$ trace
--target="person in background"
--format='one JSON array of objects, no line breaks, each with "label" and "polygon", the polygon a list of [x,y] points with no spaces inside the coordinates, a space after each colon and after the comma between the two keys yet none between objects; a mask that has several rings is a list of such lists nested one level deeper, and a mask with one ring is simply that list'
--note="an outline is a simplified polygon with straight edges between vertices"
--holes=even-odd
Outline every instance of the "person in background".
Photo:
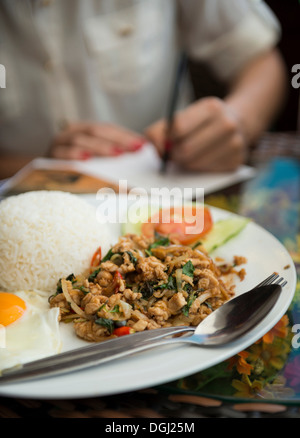
[{"label": "person in background", "polygon": [[211,96],[193,102],[188,85],[182,97],[169,140],[172,145],[172,160],[192,171],[230,171],[246,161],[248,149],[270,125],[279,112],[285,96],[286,79],[285,66],[276,48],[280,35],[280,24],[264,2],[253,0],[22,0],[1,1],[0,10],[0,62],[6,68],[6,88],[0,89],[0,161],[8,157],[45,156],[70,160],[81,160],[99,156],[116,156],[137,151],[149,140],[162,155],[166,139],[166,111],[178,55],[183,49],[191,60],[207,64],[216,77],[227,85],[228,92],[224,99]]}]

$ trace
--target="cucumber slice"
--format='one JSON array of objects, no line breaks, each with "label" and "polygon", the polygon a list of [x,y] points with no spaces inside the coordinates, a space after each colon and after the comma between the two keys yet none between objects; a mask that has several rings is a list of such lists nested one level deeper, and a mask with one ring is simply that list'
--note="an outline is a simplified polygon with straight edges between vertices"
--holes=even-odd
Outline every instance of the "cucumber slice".
[{"label": "cucumber slice", "polygon": [[209,254],[239,234],[246,226],[250,221],[250,219],[242,217],[233,217],[227,219],[221,220],[215,223],[211,231],[200,239],[202,245]]},{"label": "cucumber slice", "polygon": [[141,227],[142,223],[141,222],[137,223],[132,223],[128,222],[123,224],[122,223],[121,230],[122,235],[132,234],[136,234],[137,235],[141,234]]},{"label": "cucumber slice", "polygon": [[131,234],[141,235],[141,230],[142,222],[134,223],[129,222],[122,224],[121,229],[121,231],[122,235]]},{"label": "cucumber slice", "polygon": [[156,209],[148,205],[144,205],[137,209],[134,213],[135,213],[136,221],[133,222],[129,220],[128,216],[127,218],[127,222],[122,224],[121,229],[121,231],[122,235],[131,234],[137,234],[137,235],[141,234],[141,230],[142,224],[148,220],[149,216],[159,210],[159,207]]}]

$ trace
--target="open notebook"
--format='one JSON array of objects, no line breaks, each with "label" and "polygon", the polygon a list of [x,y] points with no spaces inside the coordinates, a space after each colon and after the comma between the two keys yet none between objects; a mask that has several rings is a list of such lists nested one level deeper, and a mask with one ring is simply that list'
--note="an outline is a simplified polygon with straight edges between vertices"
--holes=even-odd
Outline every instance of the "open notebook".
[{"label": "open notebook", "polygon": [[80,194],[95,193],[103,187],[110,187],[117,192],[120,186],[119,181],[126,181],[128,190],[145,191],[149,193],[154,189],[166,188],[170,190],[176,188],[184,191],[186,198],[194,197],[197,190],[204,190],[205,195],[242,181],[252,178],[256,172],[252,167],[242,166],[236,171],[231,173],[215,173],[185,172],[171,163],[165,175],[160,172],[161,162],[152,145],[148,144],[139,152],[111,158],[96,158],[85,162],[57,160],[40,158],[34,160],[25,167],[1,187],[1,192],[5,194],[14,194],[32,190],[62,190]]}]

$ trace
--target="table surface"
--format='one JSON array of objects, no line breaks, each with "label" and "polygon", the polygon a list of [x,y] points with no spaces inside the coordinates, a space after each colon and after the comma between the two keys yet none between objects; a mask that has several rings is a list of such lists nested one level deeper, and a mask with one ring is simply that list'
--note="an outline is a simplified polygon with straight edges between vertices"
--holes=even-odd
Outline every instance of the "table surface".
[{"label": "table surface", "polygon": [[299,224],[300,212],[300,135],[295,133],[276,133],[265,135],[251,156],[250,163],[257,168],[257,176],[253,179],[210,195],[206,199],[207,204],[250,217],[277,237],[290,253],[297,269],[298,280],[295,296],[287,312],[274,328],[259,341],[234,357],[230,363],[226,361],[199,373],[162,386],[132,393],[103,397],[75,400],[34,400],[0,397],[0,418],[173,418],[258,417],[289,417],[300,418],[300,338],[298,348],[291,342],[295,325],[300,324],[300,228]]}]

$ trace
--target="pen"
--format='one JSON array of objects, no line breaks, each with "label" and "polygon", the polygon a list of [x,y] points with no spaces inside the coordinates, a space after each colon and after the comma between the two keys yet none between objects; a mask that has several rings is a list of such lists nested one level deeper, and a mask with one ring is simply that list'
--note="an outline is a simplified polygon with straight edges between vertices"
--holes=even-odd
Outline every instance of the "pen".
[{"label": "pen", "polygon": [[162,167],[161,169],[162,173],[165,173],[170,156],[171,150],[171,141],[169,136],[172,130],[173,123],[178,101],[180,89],[186,70],[188,58],[184,52],[180,57],[178,64],[174,82],[171,93],[169,105],[167,115],[167,129],[164,153],[162,159]]}]

